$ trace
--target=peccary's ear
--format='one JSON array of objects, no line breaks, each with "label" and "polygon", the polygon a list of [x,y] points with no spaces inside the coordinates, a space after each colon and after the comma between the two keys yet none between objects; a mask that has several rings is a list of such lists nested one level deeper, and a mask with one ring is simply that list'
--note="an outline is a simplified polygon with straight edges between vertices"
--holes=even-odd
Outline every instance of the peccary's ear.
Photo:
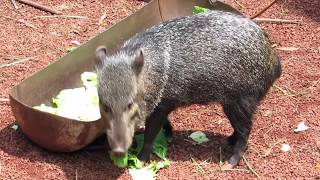
[{"label": "peccary's ear", "polygon": [[95,55],[95,59],[96,67],[98,67],[98,68],[102,66],[105,58],[107,54],[107,50],[105,46],[99,46],[96,50]]},{"label": "peccary's ear", "polygon": [[134,71],[137,75],[140,74],[140,73],[142,70],[144,63],[144,58],[143,54],[141,50],[139,50],[132,64],[132,67]]}]

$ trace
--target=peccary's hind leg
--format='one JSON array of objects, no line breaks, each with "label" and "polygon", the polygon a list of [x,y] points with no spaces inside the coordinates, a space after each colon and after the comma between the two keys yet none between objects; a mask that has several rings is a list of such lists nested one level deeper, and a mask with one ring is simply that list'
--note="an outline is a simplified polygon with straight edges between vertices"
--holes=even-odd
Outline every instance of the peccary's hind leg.
[{"label": "peccary's hind leg", "polygon": [[255,110],[257,106],[257,101],[252,98],[243,98],[228,104],[224,104],[223,107],[225,113],[230,121],[231,124],[234,130],[234,133],[228,138],[229,144],[234,145],[233,154],[226,164],[225,164],[223,168],[227,169],[235,167],[241,159],[245,151],[247,146],[247,142],[252,126],[252,117]]},{"label": "peccary's hind leg", "polygon": [[234,130],[233,134],[228,137],[228,139],[227,139],[229,144],[233,146],[235,145],[238,139],[239,134],[235,131]]},{"label": "peccary's hind leg", "polygon": [[[159,104],[154,111],[148,118],[146,124],[144,135],[144,143],[143,147],[141,151],[138,155],[139,160],[143,162],[144,162],[148,161],[153,149],[153,144],[156,137],[160,131],[163,126],[164,128],[166,133],[171,133],[171,126],[167,119],[170,112],[174,110],[174,106],[170,103],[165,101]],[[168,132],[166,132],[166,131],[170,131]]]}]

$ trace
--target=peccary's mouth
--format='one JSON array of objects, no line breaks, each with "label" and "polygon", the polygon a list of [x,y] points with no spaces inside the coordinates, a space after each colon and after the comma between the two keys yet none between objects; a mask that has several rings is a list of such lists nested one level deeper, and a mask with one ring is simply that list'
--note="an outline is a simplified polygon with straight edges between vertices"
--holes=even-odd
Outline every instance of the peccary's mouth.
[{"label": "peccary's mouth", "polygon": [[112,155],[115,156],[120,157],[124,157],[126,155],[126,151],[125,150],[121,148],[116,148],[118,149],[113,149],[111,152]]}]

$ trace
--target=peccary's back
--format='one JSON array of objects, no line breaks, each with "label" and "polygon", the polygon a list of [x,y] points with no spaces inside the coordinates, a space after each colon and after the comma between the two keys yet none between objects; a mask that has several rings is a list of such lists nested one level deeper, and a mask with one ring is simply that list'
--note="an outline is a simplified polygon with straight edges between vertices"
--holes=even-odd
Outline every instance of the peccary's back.
[{"label": "peccary's back", "polygon": [[193,102],[198,103],[205,102],[209,100],[226,101],[241,96],[255,96],[259,99],[262,98],[276,78],[280,77],[281,71],[281,64],[271,48],[267,38],[261,28],[256,24],[250,20],[241,16],[230,13],[219,11],[209,11],[211,12],[181,18],[174,20],[155,26],[148,30],[135,36],[134,38],[127,42],[125,46],[130,52],[130,48],[142,47],[146,62],[145,77],[147,88],[152,89],[158,89],[158,94],[151,94],[150,99],[154,96],[175,100],[181,103]]}]

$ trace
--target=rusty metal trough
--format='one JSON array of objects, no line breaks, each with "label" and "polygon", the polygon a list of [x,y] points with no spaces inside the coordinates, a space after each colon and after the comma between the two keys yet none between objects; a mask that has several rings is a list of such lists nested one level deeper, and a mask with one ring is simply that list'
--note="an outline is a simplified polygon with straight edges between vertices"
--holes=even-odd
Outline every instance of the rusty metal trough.
[{"label": "rusty metal trough", "polygon": [[103,122],[99,120],[88,122],[84,122],[66,118],[40,111],[32,108],[34,106],[43,103],[50,104],[51,98],[56,96],[61,90],[68,88],[76,88],[81,84],[80,74],[85,71],[94,71],[94,63],[93,59],[95,50],[99,45],[105,45],[108,49],[113,50],[120,46],[126,40],[136,33],[161,22],[175,18],[192,14],[192,8],[196,5],[206,7],[212,9],[218,9],[240,13],[231,7],[219,1],[215,2],[207,0],[153,0],[135,13],[116,24],[79,47],[75,50],[24,80],[13,88],[10,93],[10,102],[13,113],[21,129],[29,139],[40,146],[49,150],[60,152],[70,152],[78,150],[84,147],[93,141],[104,132],[103,126]]}]

